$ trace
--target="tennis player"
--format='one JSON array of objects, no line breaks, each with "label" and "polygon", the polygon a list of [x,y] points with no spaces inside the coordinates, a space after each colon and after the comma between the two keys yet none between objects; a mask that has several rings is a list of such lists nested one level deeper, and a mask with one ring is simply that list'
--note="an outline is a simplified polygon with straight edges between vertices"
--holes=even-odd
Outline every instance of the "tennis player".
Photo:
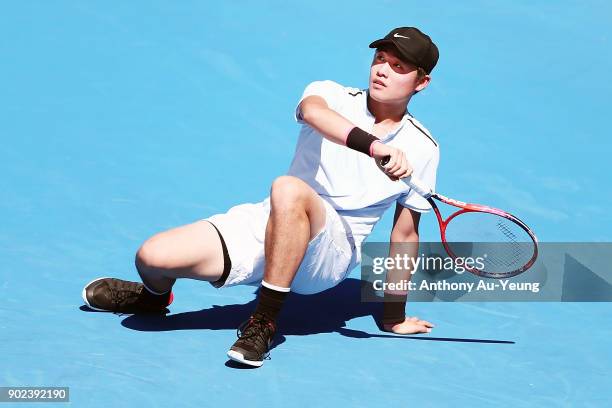
[{"label": "tennis player", "polygon": [[[296,109],[296,120],[302,125],[293,160],[287,173],[273,181],[269,196],[261,202],[237,205],[224,213],[157,234],[145,241],[137,252],[135,261],[142,283],[110,278],[98,278],[83,288],[83,300],[91,309],[126,313],[165,312],[173,299],[172,288],[177,278],[188,278],[208,281],[218,288],[245,284],[259,286],[257,305],[250,318],[240,326],[238,339],[227,352],[230,359],[252,366],[261,366],[268,354],[275,333],[277,317],[289,292],[313,294],[333,287],[343,280],[361,262],[361,245],[386,210],[395,203],[395,214],[390,242],[418,242],[418,226],[421,213],[430,210],[428,202],[399,180],[413,173],[434,189],[439,158],[439,146],[427,130],[407,110],[411,97],[428,86],[431,72],[438,60],[438,49],[429,36],[412,27],[400,27],[369,45],[376,50],[370,67],[369,88],[365,90],[343,86],[333,81],[316,81],[307,86]],[[400,334],[429,333],[433,325],[429,322],[405,316],[406,292],[384,293],[393,302],[386,302],[381,320],[384,330]],[[391,159],[384,167],[379,162],[387,156]]]}]

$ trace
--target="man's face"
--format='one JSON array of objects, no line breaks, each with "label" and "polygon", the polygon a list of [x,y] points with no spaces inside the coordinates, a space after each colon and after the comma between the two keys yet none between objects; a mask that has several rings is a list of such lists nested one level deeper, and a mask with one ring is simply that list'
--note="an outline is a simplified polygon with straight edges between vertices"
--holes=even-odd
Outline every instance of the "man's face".
[{"label": "man's face", "polygon": [[424,89],[429,82],[429,75],[419,80],[417,71],[417,67],[410,63],[400,60],[394,48],[390,47],[385,47],[377,50],[371,65],[369,84],[369,94],[375,101],[386,103],[406,103],[415,92]]}]

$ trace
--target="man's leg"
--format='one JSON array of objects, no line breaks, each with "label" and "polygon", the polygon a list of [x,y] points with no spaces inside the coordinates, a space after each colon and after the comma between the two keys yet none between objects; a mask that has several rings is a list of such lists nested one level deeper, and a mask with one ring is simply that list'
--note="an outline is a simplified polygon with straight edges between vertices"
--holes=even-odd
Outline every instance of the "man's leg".
[{"label": "man's leg", "polygon": [[221,239],[214,226],[206,221],[200,221],[195,223],[176,228],[157,234],[146,241],[137,252],[135,263],[144,284],[110,278],[99,278],[89,283],[83,290],[83,298],[87,305],[97,310],[130,313],[163,311],[172,300],[171,289],[177,278],[187,278],[210,281],[216,281],[221,277],[226,267]]},{"label": "man's leg", "polygon": [[177,278],[188,278],[207,281],[215,281],[220,278],[224,270],[224,260],[221,239],[215,227],[209,221],[199,221],[197,222],[176,228],[157,234],[145,241],[136,254],[135,264],[145,286],[154,292],[163,293],[168,292],[174,284]]},{"label": "man's leg", "polygon": [[265,242],[265,262],[264,281],[272,285],[289,288],[292,281],[298,269],[307,248],[308,242],[324,228],[326,219],[325,207],[317,193],[307,184],[297,177],[283,176],[276,179],[272,185],[270,196],[271,210],[266,229]]},{"label": "man's leg", "polygon": [[326,217],[325,206],[316,192],[307,184],[298,178],[290,176],[283,176],[276,179],[272,185],[270,196],[271,207],[265,235],[265,267],[263,281],[259,291],[257,308],[249,320],[244,324],[240,338],[231,348],[227,355],[233,360],[254,366],[260,366],[268,351],[276,329],[275,321],[307,249],[309,241],[313,238],[325,227]]}]

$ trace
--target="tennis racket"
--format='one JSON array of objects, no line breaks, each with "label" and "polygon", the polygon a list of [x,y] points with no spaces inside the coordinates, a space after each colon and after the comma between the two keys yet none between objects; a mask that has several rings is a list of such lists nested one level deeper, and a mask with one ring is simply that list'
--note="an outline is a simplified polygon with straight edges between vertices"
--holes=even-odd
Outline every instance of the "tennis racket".
[{"label": "tennis racket", "polygon": [[[538,241],[533,231],[522,221],[518,217],[499,209],[478,204],[467,203],[446,197],[426,187],[423,182],[412,176],[401,179],[412,189],[428,201],[435,213],[440,229],[441,241],[448,255],[455,260],[478,257],[483,261],[478,263],[478,268],[465,266],[466,270],[479,276],[501,279],[515,276],[528,270],[536,261],[538,254]],[[459,209],[444,220],[435,200]],[[389,156],[380,160],[383,166],[389,162]]]}]

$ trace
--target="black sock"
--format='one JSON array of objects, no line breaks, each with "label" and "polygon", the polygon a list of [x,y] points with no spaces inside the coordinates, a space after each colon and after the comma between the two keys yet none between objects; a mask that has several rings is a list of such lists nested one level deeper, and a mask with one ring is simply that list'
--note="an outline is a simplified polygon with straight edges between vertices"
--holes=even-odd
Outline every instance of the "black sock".
[{"label": "black sock", "polygon": [[269,320],[275,321],[289,292],[285,292],[272,289],[262,285],[259,290],[258,297],[258,303],[254,313],[260,313],[265,315]]},{"label": "black sock", "polygon": [[168,304],[170,299],[171,294],[171,290],[162,294],[154,293],[145,286],[144,287],[141,293],[141,296],[157,304]]}]

